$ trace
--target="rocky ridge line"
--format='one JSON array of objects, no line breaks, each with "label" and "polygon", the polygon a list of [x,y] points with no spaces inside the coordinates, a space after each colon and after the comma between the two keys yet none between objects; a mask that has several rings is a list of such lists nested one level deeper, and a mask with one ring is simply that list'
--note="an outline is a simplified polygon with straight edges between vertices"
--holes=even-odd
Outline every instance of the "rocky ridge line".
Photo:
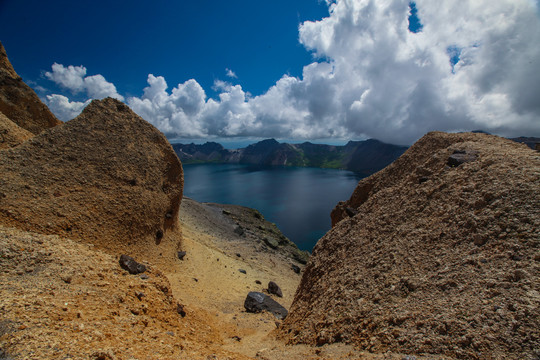
[{"label": "rocky ridge line", "polygon": [[39,134],[44,130],[62,124],[40,100],[36,94],[22,79],[15,71],[7,56],[6,51],[0,41],[0,111],[9,119],[19,126],[35,135]]}]

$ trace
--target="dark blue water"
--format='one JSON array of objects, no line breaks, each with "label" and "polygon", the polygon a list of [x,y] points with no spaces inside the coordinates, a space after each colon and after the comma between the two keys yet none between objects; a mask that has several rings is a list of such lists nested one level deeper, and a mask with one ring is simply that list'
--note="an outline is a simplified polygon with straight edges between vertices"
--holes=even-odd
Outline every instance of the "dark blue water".
[{"label": "dark blue water", "polygon": [[193,164],[184,166],[184,195],[200,202],[210,202],[241,205],[259,210],[267,220],[275,223],[286,236],[297,244],[299,248],[311,251],[316,242],[331,228],[330,212],[339,201],[348,199],[362,176],[349,171],[311,168],[275,167],[255,167],[246,165],[230,164]]}]

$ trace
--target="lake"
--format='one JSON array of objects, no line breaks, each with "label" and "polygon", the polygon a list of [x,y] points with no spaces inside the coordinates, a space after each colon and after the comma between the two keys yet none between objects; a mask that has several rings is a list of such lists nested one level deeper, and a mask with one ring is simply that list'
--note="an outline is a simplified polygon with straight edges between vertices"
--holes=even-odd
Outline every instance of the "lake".
[{"label": "lake", "polygon": [[362,176],[349,171],[329,169],[286,167],[267,167],[233,164],[184,164],[184,195],[200,202],[209,202],[242,205],[259,210],[268,221],[274,222],[287,237],[297,244],[300,249],[311,251],[316,243],[331,227],[330,213],[338,202],[349,198]]}]

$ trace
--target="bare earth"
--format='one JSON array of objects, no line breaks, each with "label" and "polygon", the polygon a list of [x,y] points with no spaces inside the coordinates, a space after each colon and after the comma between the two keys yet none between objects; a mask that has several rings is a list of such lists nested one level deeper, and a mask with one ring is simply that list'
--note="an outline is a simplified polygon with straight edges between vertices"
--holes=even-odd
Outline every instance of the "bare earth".
[{"label": "bare earth", "polygon": [[[89,244],[82,243],[52,235],[42,235],[0,226],[0,293],[0,358],[7,359],[313,359],[402,359],[398,354],[375,355],[356,351],[349,345],[337,344],[315,347],[303,345],[288,346],[275,336],[275,329],[281,323],[270,313],[251,314],[244,310],[243,303],[248,291],[264,291],[269,281],[276,281],[283,291],[283,298],[273,297],[288,309],[301,276],[291,269],[291,263],[304,268],[282,249],[272,250],[263,242],[255,240],[257,233],[243,222],[245,233],[242,237],[233,231],[238,224],[222,211],[226,208],[233,214],[252,214],[252,210],[239,207],[200,204],[185,198],[181,207],[182,248],[188,254],[171,267],[157,267],[148,262],[147,280],[119,268],[118,258]],[[186,313],[183,318],[178,312],[178,304]]]}]

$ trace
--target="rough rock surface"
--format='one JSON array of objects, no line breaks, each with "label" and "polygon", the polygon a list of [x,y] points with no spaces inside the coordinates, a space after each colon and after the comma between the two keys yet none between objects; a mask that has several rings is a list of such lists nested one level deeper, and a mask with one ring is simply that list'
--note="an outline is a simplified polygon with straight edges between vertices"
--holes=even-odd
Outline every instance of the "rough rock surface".
[{"label": "rough rock surface", "polygon": [[[323,344],[337,342],[353,343],[359,349],[383,354],[387,350],[411,354],[438,354],[448,358],[475,359],[533,359],[540,355],[540,155],[524,145],[486,134],[448,134],[435,132],[427,134],[389,167],[360,182],[350,200],[337,206],[333,213],[334,227],[316,245],[281,331],[290,343]],[[475,153],[476,158],[454,167],[447,166],[448,158],[456,152]],[[355,213],[346,214],[346,207],[355,209]]]},{"label": "rough rock surface", "polygon": [[238,354],[232,355],[220,349],[220,335],[218,331],[209,327],[210,321],[190,307],[179,304],[172,294],[172,286],[165,275],[155,267],[149,268],[147,280],[129,274],[120,268],[117,258],[98,250],[90,244],[83,244],[56,236],[36,234],[15,229],[5,228],[0,225],[0,277],[0,359],[114,359],[118,360],[139,359],[207,359],[216,356],[220,359],[246,359]]},{"label": "rough rock surface", "polygon": [[0,41],[0,111],[16,124],[34,134],[38,134],[46,129],[62,124],[40,100],[36,94],[29,86],[25,84],[21,77],[17,75],[7,56],[6,51]]},{"label": "rough rock surface", "polygon": [[20,127],[9,119],[2,113],[0,111],[0,150],[7,148],[14,147],[31,138],[33,134],[26,130]]},{"label": "rough rock surface", "polygon": [[[118,254],[125,253],[143,260],[163,251],[158,245],[163,242],[169,245],[168,230],[177,228],[179,205],[182,197],[183,175],[181,164],[165,137],[158,130],[135,114],[125,104],[110,98],[99,101],[95,100],[75,119],[61,126],[50,129],[36,136],[15,148],[0,152],[0,224],[47,234],[56,234],[97,244]],[[174,259],[177,248],[172,248],[168,254]],[[144,254],[142,259],[137,252]]]}]

